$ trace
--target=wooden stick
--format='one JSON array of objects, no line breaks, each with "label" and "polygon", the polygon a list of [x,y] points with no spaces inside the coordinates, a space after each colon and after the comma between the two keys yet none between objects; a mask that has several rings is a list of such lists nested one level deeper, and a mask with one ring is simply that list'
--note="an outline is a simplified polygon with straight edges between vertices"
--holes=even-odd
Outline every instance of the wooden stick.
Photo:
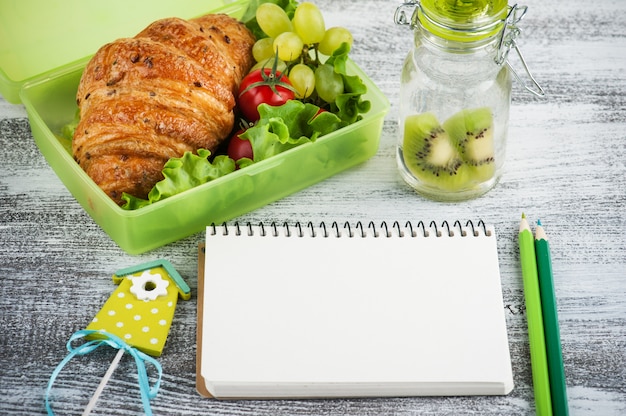
[{"label": "wooden stick", "polygon": [[101,394],[116,368],[117,368],[121,359],[124,354],[124,349],[119,349],[117,353],[99,384],[90,401],[84,411],[82,415],[85,416],[89,415],[95,406]]}]

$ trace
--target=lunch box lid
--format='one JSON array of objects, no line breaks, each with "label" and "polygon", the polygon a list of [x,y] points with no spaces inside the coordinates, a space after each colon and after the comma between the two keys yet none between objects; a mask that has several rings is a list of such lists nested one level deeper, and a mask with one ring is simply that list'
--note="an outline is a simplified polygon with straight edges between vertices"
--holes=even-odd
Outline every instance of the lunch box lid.
[{"label": "lunch box lid", "polygon": [[50,77],[95,53],[99,47],[118,38],[133,36],[153,21],[161,18],[170,17],[192,18],[235,2],[231,0],[117,0],[97,1],[75,0],[1,0],[0,5],[0,93],[8,102],[17,104],[21,102],[19,94],[23,86],[31,80],[43,77]]}]

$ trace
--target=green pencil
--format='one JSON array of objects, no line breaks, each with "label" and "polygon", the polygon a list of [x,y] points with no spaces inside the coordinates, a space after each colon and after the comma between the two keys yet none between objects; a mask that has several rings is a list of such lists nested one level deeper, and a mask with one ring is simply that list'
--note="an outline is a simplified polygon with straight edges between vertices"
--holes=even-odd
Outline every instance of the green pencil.
[{"label": "green pencil", "polygon": [[554,287],[550,252],[548,239],[540,221],[538,221],[535,231],[535,250],[542,307],[549,376],[552,397],[553,414],[557,416],[565,416],[569,415],[566,391],[566,383],[563,362],[557,308]]},{"label": "green pencil", "polygon": [[528,329],[532,375],[534,389],[536,412],[538,416],[552,415],[552,408],[546,350],[540,294],[534,245],[534,239],[525,215],[523,213],[519,231],[519,247],[525,299]]}]

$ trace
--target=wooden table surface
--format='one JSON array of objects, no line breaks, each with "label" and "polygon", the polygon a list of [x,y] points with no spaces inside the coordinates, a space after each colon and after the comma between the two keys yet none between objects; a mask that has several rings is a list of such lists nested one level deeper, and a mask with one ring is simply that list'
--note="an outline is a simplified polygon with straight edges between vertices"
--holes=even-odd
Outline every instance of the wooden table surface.
[{"label": "wooden table surface", "polygon": [[[385,121],[378,153],[366,163],[238,218],[242,221],[288,222],[477,219],[496,225],[498,246],[515,389],[506,397],[455,397],[223,402],[201,398],[195,390],[197,247],[204,234],[200,233],[139,256],[127,255],[92,221],[58,179],[33,142],[25,109],[0,99],[0,301],[0,414],[44,415],[44,390],[54,368],[66,355],[65,344],[72,333],[85,327],[115,287],[109,276],[118,269],[161,257],[170,260],[194,291],[191,301],[180,303],[161,359],[164,373],[161,388],[151,407],[156,415],[415,415],[419,414],[534,415],[534,406],[526,319],[517,245],[517,230],[521,213],[542,220],[551,239],[553,264],[570,409],[572,415],[626,415],[626,29],[626,2],[615,0],[529,1],[520,46],[533,73],[548,93],[542,100],[526,92],[519,84],[514,85],[506,169],[499,186],[481,198],[464,203],[438,203],[421,198],[402,182],[396,170],[397,106],[400,66],[413,41],[410,29],[394,25],[393,14],[400,1],[367,0],[357,1],[317,0],[329,25],[346,25],[357,38],[352,57],[389,98],[392,107]],[[58,414],[81,414],[114,354],[105,352],[71,362],[56,383],[54,407]],[[96,406],[95,414],[126,415],[142,413],[133,362],[124,358]]]}]

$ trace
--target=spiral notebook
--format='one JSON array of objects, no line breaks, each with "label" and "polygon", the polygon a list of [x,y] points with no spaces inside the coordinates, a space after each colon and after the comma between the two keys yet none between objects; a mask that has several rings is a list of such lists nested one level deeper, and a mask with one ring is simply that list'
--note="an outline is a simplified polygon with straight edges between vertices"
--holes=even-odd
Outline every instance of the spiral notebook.
[{"label": "spiral notebook", "polygon": [[507,395],[513,388],[513,382],[494,228],[481,223],[456,223],[356,224],[236,224],[209,227],[199,263],[198,314],[197,387],[200,394],[220,399],[263,398],[318,398],[447,395]]}]

